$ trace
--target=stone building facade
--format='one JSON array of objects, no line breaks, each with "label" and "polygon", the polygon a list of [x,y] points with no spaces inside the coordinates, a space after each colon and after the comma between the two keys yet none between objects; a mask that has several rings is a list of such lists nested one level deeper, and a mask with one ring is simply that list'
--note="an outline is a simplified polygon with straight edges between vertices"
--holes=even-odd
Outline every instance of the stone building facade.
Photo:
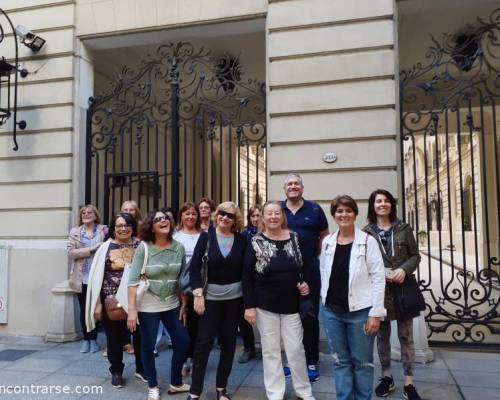
[{"label": "stone building facade", "polygon": [[[399,45],[412,45],[413,35],[401,29],[398,19],[412,26],[413,11],[432,13],[432,7],[450,7],[451,1],[375,0],[22,0],[3,0],[1,5],[16,25],[25,25],[48,41],[36,55],[21,45],[20,64],[31,72],[20,84],[19,116],[27,122],[28,128],[19,134],[19,152],[12,151],[11,125],[0,127],[0,243],[8,248],[8,289],[4,296],[6,323],[0,325],[0,334],[44,335],[47,331],[52,288],[67,278],[66,239],[79,207],[86,201],[86,143],[88,98],[109,90],[109,82],[120,73],[120,65],[136,65],[149,51],[162,43],[184,41],[238,55],[250,74],[266,84],[265,147],[247,162],[262,166],[252,178],[260,177],[261,189],[250,189],[252,198],[281,199],[283,179],[290,170],[301,173],[305,182],[307,199],[317,201],[328,211],[329,202],[336,194],[349,193],[360,203],[360,225],[364,222],[368,197],[373,189],[383,187],[401,197],[401,168],[398,74],[402,64],[413,65],[413,56],[401,59]],[[12,59],[12,42],[0,47],[1,55]],[[481,6],[489,10],[495,2],[480,0]],[[262,180],[266,181],[267,193],[262,191]],[[423,44],[415,52],[423,52],[427,46]],[[246,207],[252,200],[240,203]],[[266,161],[258,161],[263,153]]]}]

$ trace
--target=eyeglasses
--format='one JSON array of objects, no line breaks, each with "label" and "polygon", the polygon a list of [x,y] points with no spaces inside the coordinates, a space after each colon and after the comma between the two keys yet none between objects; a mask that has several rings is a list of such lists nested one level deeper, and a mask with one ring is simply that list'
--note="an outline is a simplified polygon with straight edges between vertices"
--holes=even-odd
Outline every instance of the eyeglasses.
[{"label": "eyeglasses", "polygon": [[231,220],[235,220],[236,219],[236,215],[234,213],[230,213],[223,211],[219,211],[218,214],[221,218],[226,217]]},{"label": "eyeglasses", "polygon": [[159,216],[161,217],[157,217],[153,219],[153,222],[154,224],[165,221],[169,221],[170,223],[170,218],[167,216]]},{"label": "eyeglasses", "polygon": [[120,225],[115,225],[115,228],[119,230],[124,230],[124,229],[126,230],[132,227],[130,226],[132,225],[126,224],[118,224]]}]

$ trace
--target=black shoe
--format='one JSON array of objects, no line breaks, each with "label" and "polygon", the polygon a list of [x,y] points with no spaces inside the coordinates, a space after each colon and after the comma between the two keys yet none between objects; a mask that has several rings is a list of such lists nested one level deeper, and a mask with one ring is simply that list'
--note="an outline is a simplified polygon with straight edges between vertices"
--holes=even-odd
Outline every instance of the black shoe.
[{"label": "black shoe", "polygon": [[226,389],[225,388],[220,390],[218,389],[216,389],[217,395],[217,400],[231,400],[231,399],[227,393]]},{"label": "black shoe", "polygon": [[243,353],[240,356],[238,360],[239,363],[243,364],[248,362],[252,359],[256,357],[255,349],[245,349]]},{"label": "black shoe", "polygon": [[417,392],[415,387],[411,384],[409,385],[404,386],[403,395],[404,399],[409,400],[422,400],[418,393]]},{"label": "black shoe", "polygon": [[116,388],[122,388],[124,385],[124,381],[121,374],[115,373],[116,374],[112,374],[111,383],[112,386]]},{"label": "black shoe", "polygon": [[375,390],[376,396],[381,397],[387,397],[390,392],[395,390],[395,388],[394,381],[392,376],[385,376],[381,378],[380,377],[380,382],[378,385]]}]

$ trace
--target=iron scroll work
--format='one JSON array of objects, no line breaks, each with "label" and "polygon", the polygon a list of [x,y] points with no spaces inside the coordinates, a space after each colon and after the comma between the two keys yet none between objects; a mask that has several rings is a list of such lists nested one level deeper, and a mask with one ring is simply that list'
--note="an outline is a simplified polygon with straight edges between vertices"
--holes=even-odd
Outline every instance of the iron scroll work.
[{"label": "iron scroll work", "polygon": [[487,20],[479,19],[464,32],[452,35],[446,34],[441,42],[434,39],[426,54],[426,64],[420,63],[400,73],[401,153],[404,169],[402,186],[403,194],[403,214],[418,236],[422,260],[418,272],[418,278],[427,302],[425,314],[430,340],[442,342],[500,346],[500,317],[499,313],[500,291],[499,273],[500,267],[500,167],[499,162],[500,142],[499,138],[500,68],[500,8],[492,12]]},{"label": "iron scroll work", "polygon": [[[106,94],[91,98],[87,121],[86,200],[113,213],[121,201],[131,198],[137,200],[144,211],[156,203],[162,207],[168,205],[176,209],[185,201],[195,201],[204,195],[217,201],[233,200],[246,210],[250,204],[263,201],[266,192],[265,169],[266,134],[265,115],[265,84],[255,79],[247,79],[239,58],[229,55],[216,56],[203,47],[198,48],[187,42],[160,45],[154,53],[145,57],[137,67],[124,67],[121,73],[112,83],[112,89]],[[150,180],[151,172],[157,173],[158,181]],[[104,175],[113,180],[103,186]]]}]

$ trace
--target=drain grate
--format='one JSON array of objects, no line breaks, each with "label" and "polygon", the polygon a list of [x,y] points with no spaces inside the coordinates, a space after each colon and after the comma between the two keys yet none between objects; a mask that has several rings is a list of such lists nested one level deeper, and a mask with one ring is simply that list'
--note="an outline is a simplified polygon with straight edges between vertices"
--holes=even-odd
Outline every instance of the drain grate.
[{"label": "drain grate", "polygon": [[23,350],[11,349],[8,349],[0,351],[0,361],[16,361],[37,351],[38,350]]}]

